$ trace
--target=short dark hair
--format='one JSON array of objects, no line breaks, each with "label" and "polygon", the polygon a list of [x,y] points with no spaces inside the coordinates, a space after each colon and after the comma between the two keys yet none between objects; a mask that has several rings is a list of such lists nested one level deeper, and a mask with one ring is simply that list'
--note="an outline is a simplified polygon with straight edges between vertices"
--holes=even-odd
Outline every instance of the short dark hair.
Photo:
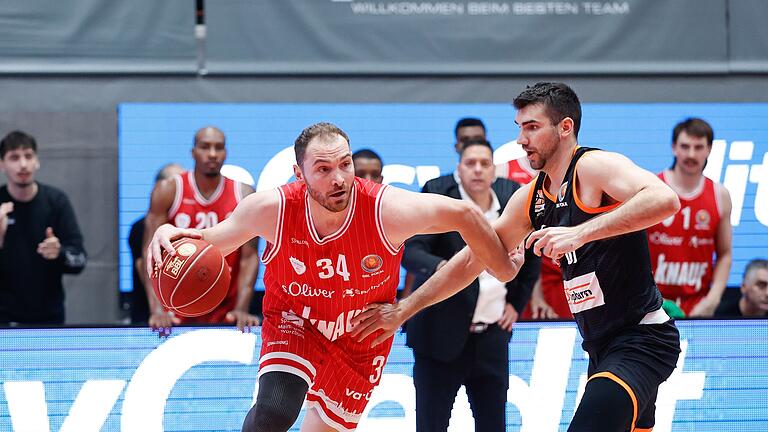
[{"label": "short dark hair", "polygon": [[482,120],[476,118],[470,117],[466,117],[460,119],[456,124],[454,132],[456,138],[458,135],[458,130],[465,127],[479,126],[486,132],[486,128]]},{"label": "short dark hair", "polygon": [[529,105],[538,103],[543,104],[550,121],[553,125],[557,124],[565,118],[570,117],[574,123],[574,136],[578,138],[581,120],[581,107],[579,99],[575,92],[568,86],[564,83],[550,82],[539,82],[532,86],[529,86],[514,99],[513,104],[515,108],[519,110]]},{"label": "short dark hair", "polygon": [[714,135],[713,129],[710,124],[701,118],[688,118],[679,123],[674,127],[672,135],[672,143],[675,143],[682,132],[697,138],[705,137],[707,141],[708,146],[712,147]]},{"label": "short dark hair", "polygon": [[14,130],[6,135],[0,142],[0,159],[3,159],[7,152],[15,150],[20,148],[25,149],[31,149],[37,154],[37,144],[35,138],[28,134],[19,130]]},{"label": "short dark hair", "polygon": [[312,125],[304,129],[296,139],[295,142],[294,148],[296,160],[298,165],[301,165],[303,161],[307,146],[311,140],[317,137],[329,137],[336,135],[343,137],[349,145],[349,139],[346,133],[334,124],[327,122],[321,122]]},{"label": "short dark hair", "polygon": [[460,160],[467,148],[474,146],[480,146],[487,147],[490,151],[493,156],[493,149],[489,141],[482,139],[476,138],[478,139],[471,139],[466,141],[462,143],[460,152],[459,153],[459,158]]},{"label": "short dark hair", "polygon": [[768,270],[768,260],[764,259],[752,259],[746,266],[743,275],[743,279],[746,279],[749,274],[754,270],[760,269],[764,269]]},{"label": "short dark hair", "polygon": [[377,153],[372,150],[368,149],[362,149],[353,153],[352,156],[353,161],[359,158],[370,159],[375,159],[379,161],[383,165],[383,161]]}]

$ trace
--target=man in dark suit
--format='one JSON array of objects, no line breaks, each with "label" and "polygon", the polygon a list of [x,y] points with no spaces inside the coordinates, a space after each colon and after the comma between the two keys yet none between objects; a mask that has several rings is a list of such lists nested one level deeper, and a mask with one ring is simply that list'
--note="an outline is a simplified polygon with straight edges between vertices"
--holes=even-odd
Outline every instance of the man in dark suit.
[{"label": "man in dark suit", "polygon": [[[414,351],[415,360],[413,377],[416,390],[416,415],[418,432],[446,431],[455,397],[461,385],[465,385],[478,432],[505,430],[506,395],[508,387],[508,345],[513,324],[528,302],[532,288],[538,276],[540,260],[532,254],[527,254],[525,266],[514,280],[505,284],[485,273],[456,295],[417,314],[407,324],[407,343]],[[498,218],[512,195],[521,185],[506,179],[496,179],[492,148],[486,140],[481,138],[464,142],[457,171],[458,183],[452,175],[432,180],[425,185],[423,191],[437,193],[474,202],[483,211],[490,222]],[[453,232],[449,233],[417,236],[406,242],[403,260],[404,267],[416,275],[418,286],[465,246],[460,236]]]}]

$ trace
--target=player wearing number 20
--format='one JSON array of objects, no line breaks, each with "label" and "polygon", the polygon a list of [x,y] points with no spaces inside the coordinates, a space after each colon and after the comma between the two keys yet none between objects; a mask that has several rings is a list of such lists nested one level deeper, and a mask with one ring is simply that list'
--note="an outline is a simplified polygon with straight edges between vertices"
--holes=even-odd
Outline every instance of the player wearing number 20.
[{"label": "player wearing number 20", "polygon": [[[145,222],[145,246],[158,226],[167,222],[181,228],[203,229],[215,226],[229,216],[243,197],[253,192],[253,187],[225,177],[220,172],[226,157],[225,134],[217,127],[203,127],[195,133],[192,153],[195,163],[194,169],[158,183],[153,190],[149,210]],[[150,304],[149,324],[154,329],[159,329],[161,334],[167,334],[173,324],[186,323],[233,323],[244,330],[258,324],[258,318],[248,313],[259,263],[257,252],[257,238],[226,257],[231,275],[230,287],[223,302],[208,314],[191,318],[174,316],[165,311],[148,283],[147,294]]]},{"label": "player wearing number 20", "polygon": [[[730,220],[731,202],[727,189],[702,174],[713,143],[713,130],[706,121],[695,118],[690,118],[676,125],[673,131],[672,148],[675,158],[672,167],[658,175],[678,194],[681,205],[679,212],[647,230],[655,281],[663,297],[673,301],[690,317],[711,317],[719,304],[728,279],[732,258],[732,228]],[[713,253],[716,257],[713,266]]]},{"label": "player wearing number 20", "polygon": [[200,237],[217,247],[226,255],[256,235],[269,242],[264,254],[266,294],[263,303],[264,316],[257,400],[245,419],[243,431],[286,431],[294,424],[306,397],[310,408],[303,420],[302,431],[354,430],[375,387],[380,381],[392,339],[371,347],[379,331],[360,343],[350,336],[354,317],[372,303],[395,303],[403,241],[417,234],[458,231],[469,246],[499,279],[510,280],[522,263],[522,254],[516,254],[510,259],[502,242],[479,210],[466,202],[432,194],[417,194],[355,177],[348,137],[340,128],[328,123],[319,123],[303,130],[295,142],[296,162],[294,170],[297,181],[279,188],[255,193],[243,199],[230,217],[211,228],[200,231],[163,225],[155,233],[150,246],[152,257],[149,266],[159,261],[161,247],[173,254],[172,240],[183,236]]}]

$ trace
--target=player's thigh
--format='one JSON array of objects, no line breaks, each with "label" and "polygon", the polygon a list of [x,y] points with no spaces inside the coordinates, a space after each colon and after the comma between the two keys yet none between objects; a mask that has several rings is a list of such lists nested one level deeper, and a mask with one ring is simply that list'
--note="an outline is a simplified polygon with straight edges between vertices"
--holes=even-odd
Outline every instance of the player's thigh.
[{"label": "player's thigh", "polygon": [[625,432],[630,430],[636,415],[636,405],[624,387],[614,380],[604,377],[598,377],[589,381],[585,387],[585,391],[569,427],[567,432],[592,432],[596,431],[607,432]]},{"label": "player's thigh", "polygon": [[306,414],[302,423],[300,431],[303,432],[336,432],[337,429],[331,426],[324,421],[317,410],[319,408],[315,407],[307,410]]}]

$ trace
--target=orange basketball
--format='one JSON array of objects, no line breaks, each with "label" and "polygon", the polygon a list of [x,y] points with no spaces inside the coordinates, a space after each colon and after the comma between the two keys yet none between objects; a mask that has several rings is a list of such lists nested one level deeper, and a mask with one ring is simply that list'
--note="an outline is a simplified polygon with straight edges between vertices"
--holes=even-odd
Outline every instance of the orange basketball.
[{"label": "orange basketball", "polygon": [[214,310],[224,299],[229,288],[230,278],[230,271],[224,257],[218,248],[202,240],[189,238],[182,238],[172,243],[177,255],[171,256],[164,251],[162,265],[157,274],[152,279],[152,283],[155,294],[164,307],[178,315],[186,317],[193,317],[206,314]]}]

